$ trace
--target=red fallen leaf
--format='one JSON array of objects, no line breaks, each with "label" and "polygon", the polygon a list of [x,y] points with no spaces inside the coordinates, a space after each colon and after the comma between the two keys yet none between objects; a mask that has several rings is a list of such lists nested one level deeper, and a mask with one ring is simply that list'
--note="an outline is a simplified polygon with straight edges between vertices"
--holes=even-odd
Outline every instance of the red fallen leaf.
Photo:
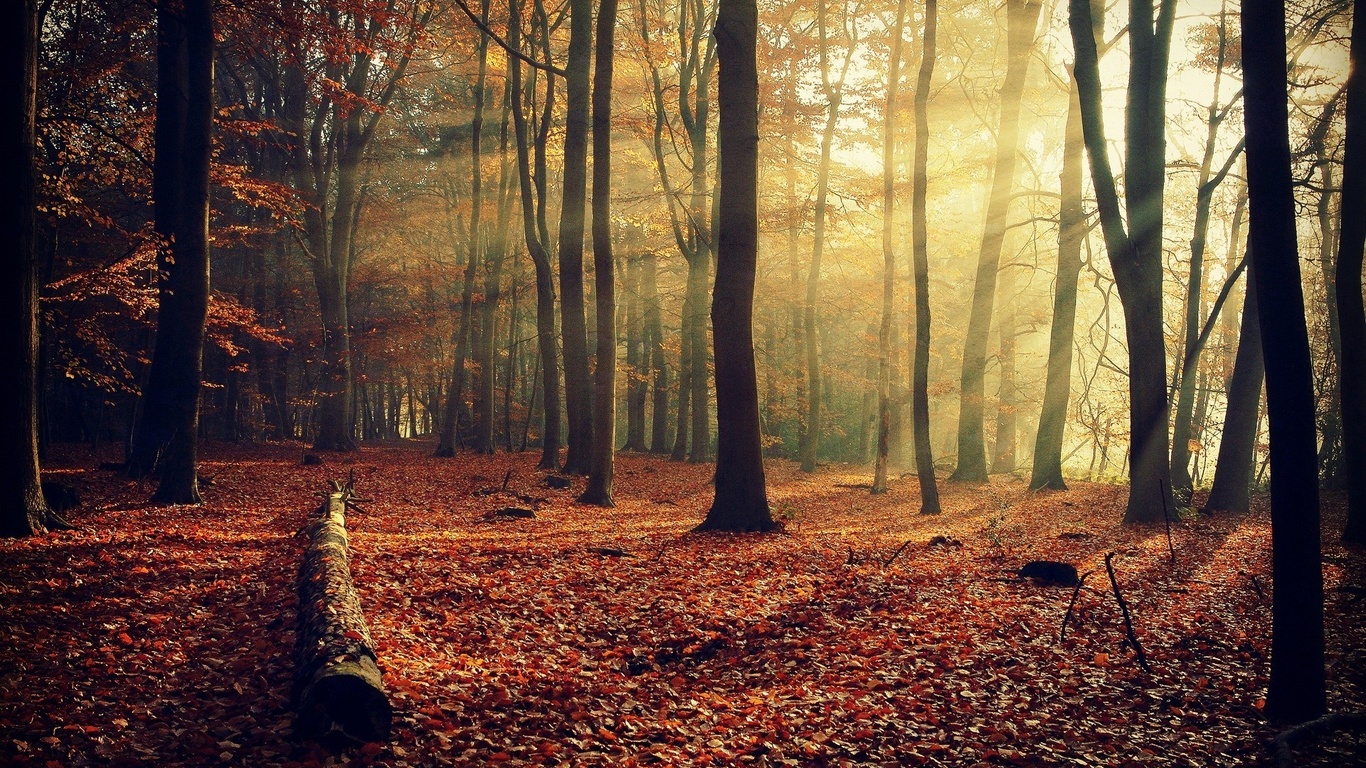
[{"label": "red fallen leaf", "polygon": [[130,646],[133,644],[133,640],[129,634],[125,632],[121,632],[117,637],[118,641],[122,644],[126,646]]},{"label": "red fallen leaf", "polygon": [[360,633],[354,630],[346,630],[343,634],[344,637],[351,640],[359,642],[364,639]]}]

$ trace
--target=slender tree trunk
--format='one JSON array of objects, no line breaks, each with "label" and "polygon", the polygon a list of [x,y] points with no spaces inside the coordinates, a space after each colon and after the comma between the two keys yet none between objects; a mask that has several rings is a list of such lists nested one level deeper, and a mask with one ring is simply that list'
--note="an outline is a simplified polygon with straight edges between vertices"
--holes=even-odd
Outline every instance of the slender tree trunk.
[{"label": "slender tree trunk", "polygon": [[1168,442],[1169,417],[1162,309],[1162,196],[1165,177],[1165,94],[1169,44],[1175,16],[1175,0],[1162,0],[1156,21],[1149,0],[1130,0],[1131,69],[1128,86],[1126,137],[1126,199],[1130,225],[1126,228],[1109,159],[1103,123],[1098,61],[1090,0],[1070,0],[1070,26],[1076,54],[1075,75],[1079,91],[1084,133],[1105,243],[1124,313],[1129,357],[1130,409],[1129,458],[1130,491],[1124,520],[1126,524],[1159,522],[1174,505],[1171,493]]},{"label": "slender tree trunk", "polygon": [[497,210],[493,233],[485,255],[484,299],[480,306],[479,323],[481,329],[478,340],[478,370],[474,388],[475,400],[473,451],[490,455],[496,451],[495,430],[495,392],[496,370],[495,345],[498,306],[501,298],[502,274],[506,257],[514,169],[510,167],[508,152],[508,135],[511,91],[507,91],[500,131],[500,176],[497,194]]},{"label": "slender tree trunk", "polygon": [[1366,74],[1362,58],[1366,55],[1366,15],[1360,2],[1354,5],[1351,38],[1351,71],[1346,89],[1346,121],[1336,276],[1342,355],[1339,377],[1339,395],[1342,407],[1343,454],[1348,494],[1348,514],[1343,540],[1352,543],[1366,543],[1366,312],[1363,308],[1362,274],[1363,252],[1366,247],[1366,218],[1360,214],[1366,207]]},{"label": "slender tree trunk", "polygon": [[767,500],[762,456],[757,380],[753,348],[752,313],[757,260],[758,77],[756,56],[757,10],[754,0],[720,0],[715,32],[721,71],[718,79],[720,183],[721,208],[717,224],[718,246],[717,273],[711,312],[715,332],[718,432],[718,444],[714,502],[699,530],[770,531],[780,527],[771,517]]},{"label": "slender tree trunk", "polygon": [[892,340],[894,289],[896,262],[893,236],[895,205],[895,159],[896,113],[900,75],[900,65],[907,0],[899,0],[896,19],[892,32],[891,58],[888,65],[888,85],[884,116],[882,157],[883,165],[883,206],[882,239],[883,258],[882,315],[878,338],[879,344],[877,439],[874,479],[870,491],[875,494],[886,493],[892,421],[891,383],[893,375],[892,366]]},{"label": "slender tree trunk", "polygon": [[1272,565],[1276,588],[1273,599],[1271,666],[1266,712],[1272,720],[1297,723],[1319,717],[1326,709],[1324,654],[1323,591],[1313,381],[1297,250],[1288,124],[1285,6],[1277,0],[1242,0],[1242,18],[1249,203],[1249,247],[1258,278],[1256,286],[1266,368],[1271,461]]},{"label": "slender tree trunk", "polygon": [[6,322],[3,338],[5,364],[21,378],[16,391],[1,399],[5,419],[6,459],[2,464],[3,507],[0,511],[0,537],[23,537],[70,526],[47,507],[41,488],[38,447],[39,349],[38,297],[39,287],[37,256],[35,248],[36,222],[35,118],[36,114],[38,27],[37,0],[25,0],[7,5],[1,51],[9,74],[0,86],[1,109],[0,170],[10,186],[11,201],[0,209],[0,231],[8,233],[16,249],[14,278],[3,282],[3,310]]},{"label": "slender tree trunk", "polygon": [[941,511],[930,438],[928,391],[929,348],[931,337],[929,299],[927,218],[928,98],[933,75],[937,37],[937,0],[926,0],[922,56],[917,81],[914,104],[916,142],[913,163],[912,238],[915,297],[914,328],[915,348],[912,379],[912,414],[916,463],[922,501],[921,514],[937,514]]},{"label": "slender tree trunk", "polygon": [[[539,360],[544,379],[542,438],[542,455],[537,468],[555,470],[559,465],[560,429],[560,372],[555,330],[555,294],[554,277],[548,253],[546,231],[543,225],[544,194],[533,202],[533,180],[529,147],[529,130],[523,107],[521,63],[516,57],[509,57],[509,88],[513,94],[511,105],[517,154],[518,175],[524,238],[534,266],[536,291],[536,320]],[[521,38],[521,9],[518,0],[509,0],[508,42],[511,47],[518,48]],[[547,133],[544,129],[538,136],[535,156],[538,170],[543,167]],[[547,86],[544,107],[548,116],[554,101],[554,75],[547,74]],[[538,174],[535,180],[543,181],[545,174]]]},{"label": "slender tree trunk", "polygon": [[566,408],[568,417],[568,451],[563,471],[576,474],[589,474],[593,442],[592,389],[589,367],[584,297],[583,245],[586,189],[593,9],[591,0],[570,0],[570,36],[567,66],[567,105],[565,123],[562,206],[559,230],[559,276],[562,344],[565,369]]},{"label": "slender tree trunk", "polygon": [[617,13],[618,0],[600,0],[597,23],[595,67],[592,106],[593,140],[592,228],[596,313],[596,365],[594,373],[593,438],[590,475],[586,489],[579,498],[579,502],[606,507],[615,506],[612,496],[615,444],[616,403],[615,386],[617,346],[616,331],[615,268],[612,251],[611,212],[611,108],[614,50],[614,31]]},{"label": "slender tree trunk", "polygon": [[1247,512],[1249,507],[1249,488],[1251,484],[1264,369],[1254,269],[1249,269],[1237,353],[1228,387],[1226,408],[1212,488],[1205,509]]},{"label": "slender tree trunk", "polygon": [[998,323],[1000,380],[999,384],[995,442],[992,454],[991,473],[1010,473],[1016,469],[1016,456],[1019,394],[1016,379],[1016,315],[1014,305],[1016,286],[1011,273],[1007,271],[1000,278],[999,289],[1003,306]]},{"label": "slender tree trunk", "polygon": [[987,343],[991,325],[1001,256],[1008,220],[1010,197],[1018,148],[1018,129],[1020,105],[1041,4],[1038,0],[1007,0],[1008,28],[1007,72],[1001,91],[997,147],[987,208],[985,229],[980,250],[963,356],[958,431],[958,461],[952,479],[973,482],[986,482],[988,473],[984,433],[984,385]]},{"label": "slender tree trunk", "polygon": [[650,452],[660,454],[668,452],[668,370],[664,352],[660,300],[657,284],[657,255],[652,251],[647,251],[643,256],[642,277],[644,295],[647,348],[651,365],[652,381],[651,434]]},{"label": "slender tree trunk", "polygon": [[642,258],[638,253],[627,256],[625,289],[626,295],[625,322],[626,328],[626,359],[628,374],[626,393],[627,417],[627,434],[624,450],[642,452],[646,450],[645,437],[646,380],[645,375],[648,356],[642,330],[640,306],[641,284],[640,275]]},{"label": "slender tree trunk", "polygon": [[1067,490],[1062,471],[1062,448],[1069,401],[1077,298],[1077,284],[1082,266],[1081,252],[1086,233],[1083,193],[1084,144],[1077,87],[1074,76],[1069,84],[1069,107],[1065,127],[1063,166],[1060,176],[1061,198],[1057,268],[1045,390],[1036,437],[1030,486],[1031,490],[1046,489]]}]

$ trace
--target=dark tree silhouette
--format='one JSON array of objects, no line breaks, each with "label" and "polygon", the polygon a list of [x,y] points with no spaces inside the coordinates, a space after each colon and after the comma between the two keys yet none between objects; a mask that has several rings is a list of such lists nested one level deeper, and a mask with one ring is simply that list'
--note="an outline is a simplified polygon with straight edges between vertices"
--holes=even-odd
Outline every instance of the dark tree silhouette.
[{"label": "dark tree silhouette", "polygon": [[1363,307],[1362,277],[1363,253],[1366,248],[1366,219],[1361,213],[1366,207],[1366,77],[1361,59],[1366,55],[1366,15],[1360,2],[1354,6],[1350,50],[1351,68],[1346,90],[1346,126],[1340,207],[1341,223],[1336,271],[1342,354],[1339,382],[1348,495],[1348,519],[1343,540],[1355,543],[1366,543],[1366,311]]},{"label": "dark tree silhouette", "polygon": [[212,143],[213,37],[210,0],[187,0],[182,4],[162,0],[157,7],[157,92],[156,151],[153,178],[159,268],[157,332],[151,367],[127,464],[128,475],[138,478],[154,472],[161,476],[154,500],[167,503],[191,504],[200,502],[197,477],[198,405],[202,371],[202,357],[209,288],[209,171]]},{"label": "dark tree silhouette", "polygon": [[698,530],[769,531],[781,528],[771,517],[767,499],[762,454],[757,381],[753,343],[753,295],[756,278],[758,221],[757,190],[758,131],[757,12],[755,0],[720,0],[715,31],[720,69],[718,81],[720,207],[718,221],[718,259],[711,314],[714,333],[718,432],[714,503]]},{"label": "dark tree silhouette", "polygon": [[1316,718],[1326,710],[1320,522],[1313,380],[1297,249],[1288,124],[1285,7],[1279,0],[1244,0],[1241,9],[1249,217],[1249,248],[1257,275],[1256,288],[1266,370],[1271,472],[1272,556],[1275,587],[1273,602],[1271,668],[1266,714],[1274,720],[1295,723]]},{"label": "dark tree silhouette", "polygon": [[559,275],[562,346],[564,360],[566,409],[568,420],[567,451],[564,472],[586,474],[591,470],[592,434],[592,387],[588,361],[584,290],[583,250],[587,167],[593,10],[591,0],[569,0],[570,37],[568,49],[562,204],[559,232]]},{"label": "dark tree silhouette", "polygon": [[912,227],[913,277],[915,296],[912,367],[912,414],[915,457],[922,501],[921,514],[937,514],[941,511],[930,438],[928,383],[930,328],[927,216],[926,212],[928,183],[927,165],[929,136],[928,121],[928,97],[933,74],[937,37],[937,0],[926,0],[922,52],[914,100],[914,112],[916,143],[913,156]]},{"label": "dark tree silhouette", "polygon": [[0,400],[5,425],[6,458],[2,463],[3,493],[0,497],[0,536],[21,537],[70,526],[47,507],[41,488],[38,448],[38,293],[39,289],[35,245],[35,203],[36,175],[34,163],[38,39],[36,0],[25,0],[7,5],[1,49],[9,74],[0,85],[0,102],[3,106],[0,171],[8,182],[12,199],[0,209],[0,231],[7,232],[15,253],[13,279],[3,281],[4,333],[4,363],[16,374],[18,390]]},{"label": "dark tree silhouette", "polygon": [[1251,483],[1264,369],[1256,287],[1255,269],[1250,268],[1234,366],[1228,385],[1227,401],[1213,483],[1204,508],[1247,513],[1249,506],[1249,488]]}]

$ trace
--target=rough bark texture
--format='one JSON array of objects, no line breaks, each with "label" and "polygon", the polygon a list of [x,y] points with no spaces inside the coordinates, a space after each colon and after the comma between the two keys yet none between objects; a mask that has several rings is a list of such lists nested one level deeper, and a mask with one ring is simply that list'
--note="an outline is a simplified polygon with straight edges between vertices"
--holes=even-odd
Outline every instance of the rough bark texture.
[{"label": "rough bark texture", "polygon": [[561,328],[565,375],[565,392],[568,421],[568,450],[563,470],[568,473],[587,474],[591,469],[592,433],[592,387],[588,361],[584,291],[583,249],[586,189],[593,9],[591,0],[570,0],[570,35],[567,67],[567,106],[565,120],[562,209],[559,230],[559,283],[561,298]]},{"label": "rough bark texture", "polygon": [[1205,505],[1206,509],[1239,512],[1247,512],[1249,507],[1249,488],[1251,484],[1264,369],[1254,269],[1249,269],[1245,300],[1234,367],[1228,386],[1226,409],[1212,489]]},{"label": "rough bark texture", "polygon": [[596,58],[592,102],[593,141],[592,228],[596,313],[596,365],[594,373],[593,442],[588,485],[578,501],[606,507],[613,507],[612,486],[614,465],[616,406],[615,393],[617,344],[615,323],[616,307],[611,225],[611,111],[614,33],[618,0],[601,0],[597,20]]},{"label": "rough bark texture", "polygon": [[912,380],[912,413],[916,466],[922,501],[921,514],[937,514],[941,512],[930,439],[928,392],[929,347],[931,338],[929,300],[927,221],[928,96],[933,74],[937,35],[937,0],[926,0],[922,57],[918,75],[914,103],[916,141],[913,162],[912,236],[914,285],[915,291],[913,375]]},{"label": "rough bark texture", "polygon": [[1086,234],[1083,195],[1084,144],[1077,87],[1074,77],[1069,86],[1069,108],[1065,126],[1063,165],[1060,177],[1061,197],[1057,267],[1045,389],[1035,444],[1030,486],[1032,490],[1044,489],[1067,490],[1062,471],[1062,448],[1070,394],[1078,280],[1082,266],[1081,251]]},{"label": "rough bark texture", "polygon": [[984,434],[984,384],[987,344],[991,323],[1016,161],[1020,105],[1041,4],[1038,0],[1008,0],[1006,4],[1008,18],[1007,71],[1001,91],[997,147],[987,207],[985,229],[979,253],[970,314],[964,346],[958,430],[958,462],[952,479],[976,482],[986,481],[988,471]]},{"label": "rough bark texture", "polygon": [[35,196],[34,139],[37,73],[37,0],[26,0],[7,5],[0,56],[4,56],[6,77],[0,87],[0,172],[10,185],[11,202],[0,208],[0,229],[13,240],[15,274],[0,287],[0,303],[5,318],[4,333],[0,335],[4,364],[17,374],[17,391],[0,400],[0,413],[4,416],[6,460],[0,463],[0,536],[17,537],[39,534],[67,525],[47,506],[41,489],[38,444],[38,346],[39,342],[38,301],[39,290],[35,244]]},{"label": "rough bark texture", "polygon": [[719,100],[720,205],[717,270],[711,314],[715,339],[718,439],[714,502],[699,530],[768,531],[781,527],[772,519],[767,501],[761,443],[757,381],[753,345],[752,317],[757,258],[758,77],[756,56],[757,8],[754,0],[720,0],[715,33],[720,64]]},{"label": "rough bark texture", "polygon": [[1360,213],[1366,209],[1366,80],[1362,60],[1366,53],[1366,15],[1360,2],[1354,6],[1351,39],[1351,72],[1346,90],[1346,131],[1340,207],[1342,219],[1339,233],[1336,272],[1342,355],[1339,381],[1342,410],[1342,427],[1348,496],[1348,519],[1344,534],[1344,541],[1366,544],[1366,311],[1363,307],[1362,276],[1363,252],[1366,248],[1366,218]]},{"label": "rough bark texture", "polygon": [[1315,719],[1326,710],[1320,521],[1313,382],[1297,248],[1288,128],[1285,8],[1279,0],[1243,0],[1242,13],[1249,206],[1249,247],[1257,274],[1257,293],[1266,367],[1271,470],[1272,562],[1275,587],[1273,602],[1271,664],[1266,713],[1273,720],[1294,723]]},{"label": "rough bark texture", "polygon": [[350,574],[349,545],[345,527],[345,509],[351,489],[336,483],[305,531],[309,540],[300,568],[298,587],[298,624],[296,650],[295,706],[299,716],[295,727],[302,736],[316,738],[334,729],[359,742],[382,742],[388,740],[392,710],[384,692],[373,643]]}]

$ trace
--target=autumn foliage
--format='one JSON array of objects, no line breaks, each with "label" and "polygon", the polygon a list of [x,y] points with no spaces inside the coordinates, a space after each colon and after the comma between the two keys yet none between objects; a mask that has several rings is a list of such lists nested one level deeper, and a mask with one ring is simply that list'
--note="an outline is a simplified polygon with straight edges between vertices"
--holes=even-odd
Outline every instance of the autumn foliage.
[{"label": "autumn foliage", "polygon": [[[1268,674],[1270,605],[1269,520],[1262,499],[1248,515],[1183,519],[1172,523],[1173,563],[1163,528],[1121,528],[1124,488],[1078,482],[1067,492],[1029,493],[1021,481],[1001,476],[985,487],[942,483],[944,515],[923,518],[913,478],[894,479],[888,494],[869,497],[866,470],[838,465],[803,475],[790,462],[769,462],[769,498],[786,534],[729,536],[688,533],[706,513],[711,468],[627,453],[619,457],[613,510],[575,504],[583,478],[563,489],[547,488],[533,453],[434,460],[429,444],[403,441],[302,467],[302,445],[205,449],[203,507],[148,507],[149,487],[94,468],[99,457],[67,447],[50,461],[48,476],[75,485],[85,504],[65,513],[82,527],[74,533],[0,542],[0,654],[7,674],[0,685],[0,764],[41,766],[366,765],[995,765],[1223,765],[1255,762],[1274,731],[1261,715]],[[387,744],[342,745],[340,757],[294,739],[290,694],[299,536],[326,481],[353,473],[363,500],[348,515],[352,570],[394,710],[394,738]],[[1331,709],[1359,708],[1366,677],[1360,665],[1362,560],[1332,546],[1325,554]],[[1063,642],[1057,636],[1072,590],[1015,581],[1013,571],[1032,558],[1062,560],[1094,573],[1080,593]],[[1152,673],[1136,665],[1102,566],[1109,551]],[[1348,765],[1361,746],[1349,734],[1305,756],[1319,765]],[[535,508],[532,519],[490,519],[486,513],[509,505]],[[1324,525],[1340,527],[1341,505],[1330,498]]]}]

